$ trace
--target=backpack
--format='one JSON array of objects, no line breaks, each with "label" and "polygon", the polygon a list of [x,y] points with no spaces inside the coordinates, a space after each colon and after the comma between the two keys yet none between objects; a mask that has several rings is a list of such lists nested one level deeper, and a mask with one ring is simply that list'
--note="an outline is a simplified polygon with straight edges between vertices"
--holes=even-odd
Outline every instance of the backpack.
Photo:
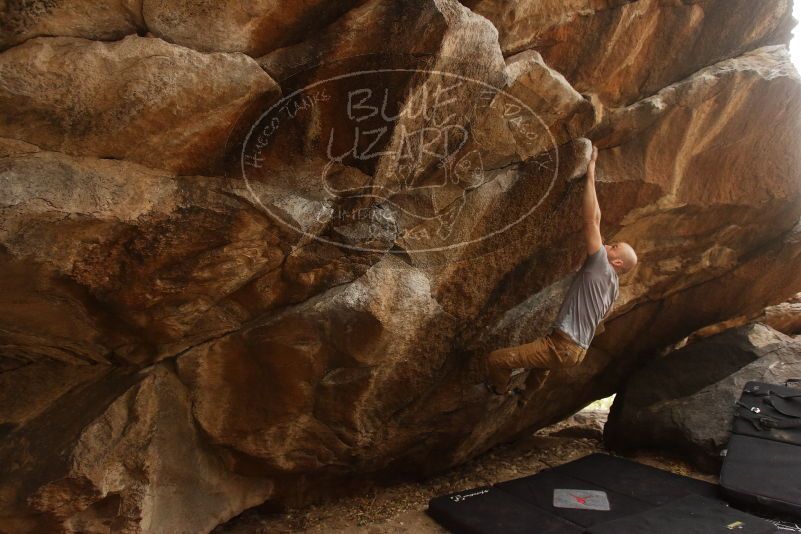
[{"label": "backpack", "polygon": [[788,380],[785,386],[752,381],[745,384],[741,397],[735,406],[731,435],[725,455],[720,477],[720,484],[726,496],[734,503],[771,513],[782,513],[801,518],[801,389],[789,387],[792,383],[800,380]]}]

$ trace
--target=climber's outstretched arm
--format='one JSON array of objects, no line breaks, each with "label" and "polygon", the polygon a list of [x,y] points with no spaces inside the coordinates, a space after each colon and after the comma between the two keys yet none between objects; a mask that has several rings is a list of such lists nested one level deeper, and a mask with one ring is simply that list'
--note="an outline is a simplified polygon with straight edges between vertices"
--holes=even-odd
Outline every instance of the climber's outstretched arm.
[{"label": "climber's outstretched arm", "polygon": [[591,255],[597,252],[603,244],[600,229],[601,213],[596,194],[595,187],[595,167],[598,151],[597,147],[593,146],[592,155],[588,167],[583,202],[583,215],[584,233],[587,253]]}]

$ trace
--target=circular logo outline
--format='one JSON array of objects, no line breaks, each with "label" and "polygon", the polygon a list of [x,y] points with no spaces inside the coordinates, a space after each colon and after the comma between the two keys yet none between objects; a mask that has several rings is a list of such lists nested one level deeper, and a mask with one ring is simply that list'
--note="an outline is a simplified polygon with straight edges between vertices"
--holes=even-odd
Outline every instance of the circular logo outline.
[{"label": "circular logo outline", "polygon": [[[462,75],[446,71],[414,68],[385,68],[354,71],[319,80],[300,88],[281,98],[260,115],[253,123],[243,141],[240,157],[240,173],[247,189],[257,204],[272,218],[308,238],[338,247],[361,252],[380,253],[403,253],[407,254],[439,252],[461,248],[490,239],[509,230],[531,216],[550,195],[558,179],[559,165],[559,152],[556,140],[548,127],[537,113],[521,100],[507,91],[500,89],[480,80],[476,80]],[[475,83],[489,89],[497,94],[501,94],[513,100],[537,119],[550,139],[555,157],[555,166],[553,176],[544,194],[527,212],[500,229],[494,230],[478,238],[440,246],[421,249],[405,249],[396,252],[390,248],[380,249],[348,244],[332,240],[322,236],[310,233],[286,221],[267,207],[253,188],[245,170],[246,158],[245,154],[250,140],[259,124],[275,109],[299,94],[319,85],[350,77],[374,73],[393,73],[391,72],[426,73],[455,78],[464,81]],[[294,73],[290,77],[315,68],[333,63],[322,63]],[[352,58],[341,58],[336,61],[345,61]],[[532,158],[527,158],[516,163],[523,163]]]}]

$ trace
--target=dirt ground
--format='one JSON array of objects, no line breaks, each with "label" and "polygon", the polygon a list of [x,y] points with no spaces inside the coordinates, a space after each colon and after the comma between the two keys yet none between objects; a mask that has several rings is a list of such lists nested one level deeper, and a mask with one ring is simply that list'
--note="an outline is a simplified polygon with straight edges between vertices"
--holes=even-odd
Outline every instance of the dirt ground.
[{"label": "dirt ground", "polygon": [[[425,514],[427,503],[432,497],[530,475],[548,467],[559,465],[595,452],[606,452],[602,443],[602,431],[608,412],[602,405],[601,409],[587,409],[556,425],[545,428],[518,442],[498,446],[472,461],[439,476],[420,483],[408,483],[366,490],[363,495],[339,499],[326,504],[279,513],[266,513],[253,509],[246,511],[214,530],[215,534],[343,533],[350,534],[386,534],[397,533],[438,534],[447,532]],[[630,458],[646,464],[716,483],[716,478],[700,474],[681,461],[651,454],[640,454]]]}]

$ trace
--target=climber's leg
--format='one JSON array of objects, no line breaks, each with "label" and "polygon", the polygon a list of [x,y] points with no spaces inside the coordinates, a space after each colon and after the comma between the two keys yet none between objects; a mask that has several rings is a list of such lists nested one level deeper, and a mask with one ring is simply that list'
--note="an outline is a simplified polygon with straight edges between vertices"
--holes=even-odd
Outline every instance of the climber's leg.
[{"label": "climber's leg", "polygon": [[583,358],[586,351],[556,329],[547,335],[543,336],[528,344],[495,350],[486,357],[486,364],[488,384],[498,393],[505,393],[508,388],[512,372],[515,368],[539,369],[538,377],[539,387],[544,381],[548,370],[555,369],[577,365]]},{"label": "climber's leg", "polygon": [[551,338],[546,335],[526,344],[512,347],[504,348],[493,351],[487,355],[486,360],[488,386],[497,394],[505,394],[509,388],[512,373],[514,369],[539,367],[544,368],[554,365],[556,361],[555,347]]},{"label": "climber's leg", "polygon": [[[560,362],[560,367],[569,367],[577,365],[583,360],[586,354],[586,349],[577,344],[570,339],[557,331],[551,340],[555,346]],[[551,370],[558,367],[552,367],[548,369],[541,369],[533,368],[526,380],[526,389],[531,393],[537,391],[543,386]]]}]

